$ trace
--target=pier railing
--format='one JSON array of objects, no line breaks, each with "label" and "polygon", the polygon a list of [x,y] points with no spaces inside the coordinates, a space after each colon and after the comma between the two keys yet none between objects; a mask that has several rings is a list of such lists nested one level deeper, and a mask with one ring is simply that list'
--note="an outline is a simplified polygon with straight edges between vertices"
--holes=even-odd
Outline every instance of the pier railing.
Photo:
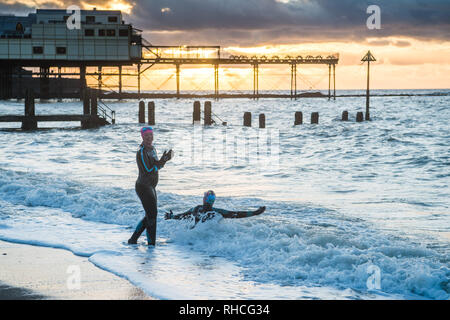
[{"label": "pier railing", "polygon": [[99,116],[103,118],[112,124],[115,124],[115,111],[113,110],[109,107],[101,100],[99,98],[98,103],[98,112]]}]

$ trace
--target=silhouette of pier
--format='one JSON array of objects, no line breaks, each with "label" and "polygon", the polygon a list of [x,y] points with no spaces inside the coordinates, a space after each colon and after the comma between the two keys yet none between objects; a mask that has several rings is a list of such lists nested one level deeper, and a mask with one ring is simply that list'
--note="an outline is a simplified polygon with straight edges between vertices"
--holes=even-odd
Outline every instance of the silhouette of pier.
[{"label": "silhouette of pier", "polygon": [[[339,61],[339,54],[320,56],[309,55],[277,56],[249,56],[224,54],[219,46],[157,46],[144,39],[141,35],[142,31],[124,22],[121,11],[105,10],[81,10],[79,28],[68,28],[67,22],[69,17],[66,10],[37,9],[35,13],[31,13],[27,16],[0,16],[0,99],[25,98],[26,89],[34,91],[37,98],[43,99],[56,98],[82,98],[88,86],[86,78],[95,79],[96,83],[93,87],[98,90],[98,97],[121,98],[169,98],[200,97],[211,98],[244,97],[256,99],[262,97],[296,98],[306,96],[327,96],[323,94],[298,92],[297,70],[301,65],[328,65],[328,98],[336,98],[335,81],[335,68]],[[187,65],[209,65],[214,71],[214,94],[189,94],[182,92],[180,70]],[[253,90],[252,94],[244,93],[224,94],[220,92],[220,68],[235,65],[243,65],[253,69]],[[260,92],[260,67],[265,65],[285,65],[290,67],[290,94],[268,95]],[[176,77],[176,89],[174,94],[144,93],[150,88],[143,88],[141,79],[152,67],[163,65],[174,65],[174,72],[169,78]],[[135,77],[137,84],[137,90],[124,92],[124,87],[129,87],[128,83],[124,83],[123,77]],[[107,84],[108,79],[116,81],[113,86]],[[116,70],[105,72],[105,68]]]}]

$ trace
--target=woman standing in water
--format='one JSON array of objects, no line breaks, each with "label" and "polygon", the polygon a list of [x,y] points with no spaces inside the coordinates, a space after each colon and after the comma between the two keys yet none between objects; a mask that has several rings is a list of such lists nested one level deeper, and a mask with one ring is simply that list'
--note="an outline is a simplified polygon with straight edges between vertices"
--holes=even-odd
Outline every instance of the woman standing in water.
[{"label": "woman standing in water", "polygon": [[141,130],[141,135],[143,140],[136,155],[136,159],[139,171],[139,175],[135,185],[135,190],[141,201],[145,211],[145,217],[140,221],[131,237],[128,241],[129,244],[136,244],[139,237],[145,229],[146,231],[148,245],[155,245],[156,238],[157,210],[157,196],[155,188],[158,182],[158,178],[159,170],[164,167],[165,163],[171,159],[173,154],[172,150],[164,152],[162,156],[158,161],[158,159],[155,147],[152,145],[153,141],[153,131],[152,127],[143,127]]}]

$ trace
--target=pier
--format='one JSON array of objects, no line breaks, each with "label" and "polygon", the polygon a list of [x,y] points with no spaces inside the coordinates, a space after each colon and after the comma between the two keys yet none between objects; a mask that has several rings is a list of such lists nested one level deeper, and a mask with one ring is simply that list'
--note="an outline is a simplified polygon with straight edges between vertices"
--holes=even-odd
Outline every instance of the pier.
[{"label": "pier", "polygon": [[[158,46],[152,44],[141,36],[142,31],[124,23],[121,11],[99,10],[81,10],[81,29],[68,29],[66,23],[68,15],[65,10],[39,10],[25,17],[13,16],[0,16],[0,21],[4,27],[0,32],[0,99],[24,98],[26,89],[33,89],[39,99],[62,98],[82,98],[87,86],[87,77],[95,81],[99,98],[121,99],[128,98],[212,98],[216,99],[241,97],[255,99],[267,97],[282,98],[321,97],[336,98],[336,66],[339,61],[339,54],[335,53],[323,56],[319,55],[265,56],[224,55],[220,46]],[[214,79],[214,94],[188,94],[181,91],[180,69],[187,65],[210,65]],[[251,94],[220,94],[220,68],[229,65],[245,65],[253,70],[253,90]],[[264,94],[259,91],[260,75],[259,67],[265,65],[284,65],[290,68],[290,94]],[[173,65],[176,82],[176,93],[143,93],[141,78],[156,65]],[[322,65],[328,69],[328,96],[318,92],[298,94],[297,71],[304,65]],[[132,92],[123,90],[123,77],[136,77],[137,90]],[[107,78],[117,79],[114,89],[104,83]],[[113,67],[116,72],[106,72],[102,69]],[[131,68],[127,72],[123,72],[125,67]],[[63,68],[71,69],[65,72]]]},{"label": "pier", "polygon": [[[301,65],[323,65],[328,66],[328,98],[336,98],[336,81],[335,73],[336,65],[339,61],[339,54],[329,55],[325,57],[308,55],[304,56],[299,55],[295,57],[288,56],[284,57],[273,56],[269,57],[263,56],[238,56],[232,55],[228,57],[222,57],[221,46],[161,46],[143,45],[143,48],[147,50],[153,57],[149,58],[142,58],[139,64],[148,66],[134,76],[140,77],[143,72],[158,64],[175,66],[176,80],[176,93],[171,97],[184,97],[181,92],[180,85],[180,69],[182,65],[211,65],[214,69],[214,94],[202,97],[224,98],[229,97],[235,97],[258,98],[262,97],[295,98],[305,96],[309,97],[314,96],[324,96],[319,93],[298,95],[297,78],[297,68]],[[253,94],[220,95],[219,91],[219,68],[226,65],[247,65],[253,69]],[[259,67],[262,65],[285,65],[290,66],[290,95],[277,94],[260,94],[259,89]],[[199,57],[202,51],[208,49],[213,58],[205,58]],[[167,52],[175,52],[175,57],[167,57]],[[190,95],[190,97],[198,97],[198,95]],[[141,88],[138,85],[138,94]],[[137,70],[141,70],[140,66]]]},{"label": "pier", "polygon": [[82,108],[84,113],[76,114],[62,114],[40,115],[36,115],[35,108],[35,101],[34,94],[31,90],[27,90],[24,105],[24,115],[4,115],[0,116],[0,122],[10,122],[8,123],[18,122],[22,123],[21,130],[36,130],[38,127],[38,122],[80,122],[82,128],[85,129],[96,128],[111,124],[115,124],[115,111],[112,110],[107,106],[98,100],[97,96],[89,90],[86,90],[84,94]]}]

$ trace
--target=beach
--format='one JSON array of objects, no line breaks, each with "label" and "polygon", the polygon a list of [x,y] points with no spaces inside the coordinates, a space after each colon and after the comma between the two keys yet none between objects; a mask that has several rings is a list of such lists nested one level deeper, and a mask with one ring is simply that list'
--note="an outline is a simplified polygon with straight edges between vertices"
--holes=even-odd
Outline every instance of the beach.
[{"label": "beach", "polygon": [[[26,245],[0,241],[0,300],[28,300],[32,299],[79,300],[143,300],[152,299],[141,290],[123,279],[96,267],[84,257],[75,256],[69,251],[58,249]],[[80,279],[80,285],[77,289],[76,282],[71,282],[69,277],[75,274],[79,269]]]}]

